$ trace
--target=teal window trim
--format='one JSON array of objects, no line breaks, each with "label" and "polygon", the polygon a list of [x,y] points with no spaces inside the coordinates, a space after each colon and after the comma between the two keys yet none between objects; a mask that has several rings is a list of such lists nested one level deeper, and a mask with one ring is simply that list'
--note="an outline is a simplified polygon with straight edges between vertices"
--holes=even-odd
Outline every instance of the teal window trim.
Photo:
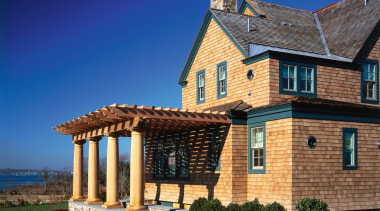
[{"label": "teal window trim", "polygon": [[[248,173],[251,174],[265,174],[266,172],[266,131],[265,122],[261,122],[259,123],[249,124],[248,127]],[[258,128],[261,127],[263,128],[263,168],[261,169],[256,169],[252,168],[252,158],[251,141],[251,132],[253,128]]]},{"label": "teal window trim", "polygon": [[[375,104],[379,104],[379,61],[375,60],[371,60],[367,59],[368,60],[365,60],[361,67],[362,67],[361,82],[361,102],[364,103]],[[369,65],[374,65],[375,70],[374,85],[374,91],[373,89],[374,95],[375,96],[373,99],[369,99],[365,97],[365,93],[364,86],[368,83],[364,78],[364,74],[366,74],[365,68]]]},{"label": "teal window trim", "polygon": [[[317,98],[317,66],[315,65],[306,64],[291,62],[284,61],[280,61],[279,64],[279,92],[280,94],[293,95],[309,97]],[[295,67],[295,71],[294,76],[295,76],[294,83],[294,90],[286,90],[284,89],[285,85],[282,79],[286,76],[283,73],[283,67],[288,65]],[[313,70],[312,75],[313,83],[311,87],[313,91],[309,92],[308,92],[301,90],[301,83],[303,83],[301,76],[301,70],[304,68],[312,68]]]},{"label": "teal window trim", "polygon": [[[343,128],[342,141],[342,150],[343,170],[357,170],[358,166],[357,151],[357,129],[355,128]],[[350,133],[353,134],[353,138],[354,138],[352,145],[353,149],[348,149],[345,144],[345,135]],[[353,158],[350,158],[353,160],[354,164],[355,165],[347,165],[346,162],[347,161],[346,154],[347,156],[346,152],[349,150],[351,150],[353,154]]]},{"label": "teal window trim", "polygon": [[[196,83],[197,81],[196,88],[197,104],[200,104],[205,103],[206,96],[206,90],[205,92],[206,84],[205,71],[204,69],[202,70],[197,72],[196,75],[197,78]],[[204,79],[203,90],[201,89],[200,84],[200,75],[202,75],[203,73]]]},{"label": "teal window trim", "polygon": [[[227,61],[225,61],[218,64],[217,65],[217,99],[219,99],[223,98],[227,96]],[[219,68],[223,66],[225,66],[224,72],[225,70],[225,75],[224,82],[221,82],[220,77],[220,72]],[[220,83],[224,83],[224,89],[222,86],[223,84]]]}]

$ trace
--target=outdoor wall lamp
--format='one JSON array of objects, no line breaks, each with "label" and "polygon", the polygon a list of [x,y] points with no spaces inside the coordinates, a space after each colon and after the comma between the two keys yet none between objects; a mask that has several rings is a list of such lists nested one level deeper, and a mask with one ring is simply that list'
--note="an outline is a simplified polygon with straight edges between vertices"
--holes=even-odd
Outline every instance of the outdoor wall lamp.
[{"label": "outdoor wall lamp", "polygon": [[380,140],[378,143],[378,147],[380,150]]}]

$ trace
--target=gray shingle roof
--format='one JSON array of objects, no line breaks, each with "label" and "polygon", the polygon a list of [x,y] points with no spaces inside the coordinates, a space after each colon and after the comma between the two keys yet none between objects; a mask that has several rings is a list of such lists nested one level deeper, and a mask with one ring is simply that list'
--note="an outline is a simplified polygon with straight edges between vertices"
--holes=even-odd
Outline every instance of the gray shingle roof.
[{"label": "gray shingle roof", "polygon": [[315,27],[315,23],[314,20],[313,15],[311,12],[300,10],[295,9],[282,6],[268,3],[254,0],[246,0],[246,1],[259,15],[263,15],[267,17],[268,19],[273,20],[277,20],[295,24],[306,25],[311,27]]},{"label": "gray shingle roof", "polygon": [[[231,35],[247,53],[249,50],[249,45],[250,43],[287,49],[313,53],[318,54],[324,54],[322,43],[316,25],[310,24],[310,18],[313,18],[311,12],[309,17],[305,19],[305,25],[300,23],[304,21],[299,20],[298,22],[292,21],[294,25],[292,26],[283,24],[281,20],[249,16],[236,13],[233,13],[220,10],[210,9],[210,10]],[[250,18],[250,32],[248,32],[248,18]],[[299,10],[293,10],[295,15]],[[289,17],[291,12],[289,9],[288,13]]]},{"label": "gray shingle roof", "polygon": [[326,41],[329,49],[332,54],[347,58],[354,59],[368,38],[370,34],[380,19],[380,0],[368,0],[366,6],[363,0],[344,0],[330,7],[317,12]]}]

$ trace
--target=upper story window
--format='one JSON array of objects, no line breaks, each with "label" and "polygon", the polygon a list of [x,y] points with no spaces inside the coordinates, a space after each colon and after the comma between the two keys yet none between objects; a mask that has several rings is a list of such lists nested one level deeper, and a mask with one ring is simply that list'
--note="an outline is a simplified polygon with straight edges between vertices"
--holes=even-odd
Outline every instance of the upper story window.
[{"label": "upper story window", "polygon": [[343,128],[343,169],[348,170],[356,170],[358,166],[357,163],[357,129],[355,128]]},{"label": "upper story window", "polygon": [[366,60],[362,65],[362,103],[372,103],[377,104],[379,103],[378,96],[378,66],[379,62],[374,60]]},{"label": "upper story window", "polygon": [[217,66],[217,99],[222,98],[227,96],[227,61],[220,63]]},{"label": "upper story window", "polygon": [[249,139],[250,139],[248,144],[249,146],[249,153],[248,151],[249,158],[248,162],[249,168],[249,173],[265,173],[265,125],[263,124],[260,124],[256,125],[252,125],[250,128]]},{"label": "upper story window", "polygon": [[317,96],[316,87],[316,65],[311,65],[280,61],[279,87],[280,89],[279,91],[281,94],[300,95],[300,96],[315,97]]},{"label": "upper story window", "polygon": [[197,104],[204,103],[205,101],[205,70],[200,70],[202,71],[197,72]]}]

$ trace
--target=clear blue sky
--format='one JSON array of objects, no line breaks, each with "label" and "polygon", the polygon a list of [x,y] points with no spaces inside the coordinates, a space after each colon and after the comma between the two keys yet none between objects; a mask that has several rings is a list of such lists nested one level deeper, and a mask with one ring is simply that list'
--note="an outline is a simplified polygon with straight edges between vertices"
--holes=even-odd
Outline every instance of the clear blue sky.
[{"label": "clear blue sky", "polygon": [[[73,158],[73,146],[70,136],[58,134],[52,127],[73,119],[113,103],[171,107],[181,107],[181,89],[177,82],[209,5],[209,0],[193,0],[189,1],[167,0],[0,0],[0,168],[22,168],[41,169],[45,167],[59,170],[67,166],[72,168]],[[339,0],[263,0],[272,3],[309,11],[315,11]],[[130,140],[123,137],[120,141],[120,153],[130,152]],[[100,142],[100,157],[106,157],[106,138]],[[85,157],[88,153],[88,144],[84,145]]]}]

